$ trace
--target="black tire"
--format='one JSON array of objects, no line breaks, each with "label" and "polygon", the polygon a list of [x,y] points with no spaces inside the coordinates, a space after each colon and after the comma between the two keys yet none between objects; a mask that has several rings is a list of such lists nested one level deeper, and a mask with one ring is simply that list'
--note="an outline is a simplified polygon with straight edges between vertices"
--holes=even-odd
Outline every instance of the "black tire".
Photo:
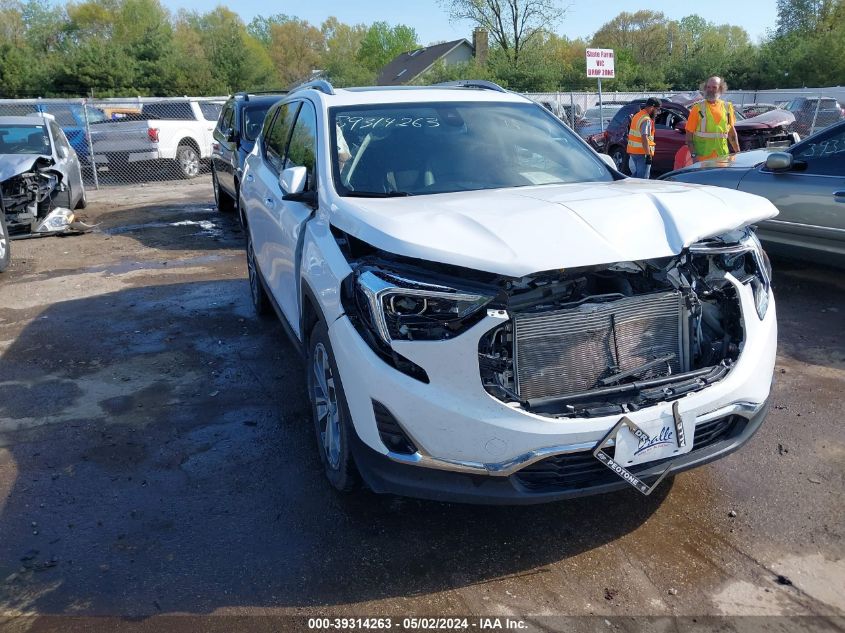
[{"label": "black tire", "polygon": [[74,209],[80,210],[81,209],[85,209],[87,206],[87,194],[83,186],[82,195],[75,205]]},{"label": "black tire", "polygon": [[318,321],[308,338],[308,352],[306,369],[308,389],[318,449],[327,479],[338,492],[349,493],[357,488],[360,480],[350,449],[351,418],[347,407],[345,395],[333,354],[327,327],[323,321]]},{"label": "black tire", "polygon": [[608,154],[613,158],[614,162],[617,166],[617,170],[626,175],[631,175],[628,163],[628,156],[626,151],[621,146],[614,146],[608,150]]},{"label": "black tire", "polygon": [[10,248],[10,241],[4,213],[0,210],[0,272],[4,271],[8,268],[11,259]]},{"label": "black tire", "polygon": [[269,299],[267,295],[260,277],[260,273],[255,256],[251,237],[247,231],[246,253],[250,290],[253,305],[256,312],[259,316],[266,316],[270,314],[272,310]]},{"label": "black tire", "polygon": [[177,171],[181,178],[186,179],[191,179],[197,177],[200,173],[201,162],[199,154],[195,148],[189,145],[184,144],[178,146],[176,154],[176,161]]},{"label": "black tire", "polygon": [[225,213],[232,213],[236,207],[235,203],[231,196],[230,196],[220,188],[219,181],[216,169],[212,166],[211,170],[212,174],[212,182],[215,204],[219,211]]}]

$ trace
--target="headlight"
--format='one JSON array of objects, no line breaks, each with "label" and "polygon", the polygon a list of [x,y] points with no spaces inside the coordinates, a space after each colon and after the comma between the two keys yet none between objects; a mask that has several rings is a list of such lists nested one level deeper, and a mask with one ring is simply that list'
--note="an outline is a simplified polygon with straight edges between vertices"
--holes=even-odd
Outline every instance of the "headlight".
[{"label": "headlight", "polygon": [[742,243],[750,248],[751,253],[756,265],[756,274],[751,278],[750,283],[754,294],[755,306],[758,315],[761,320],[765,317],[768,309],[771,284],[771,275],[772,271],[771,264],[758,238],[753,232],[749,231],[747,236]]},{"label": "headlight", "polygon": [[750,228],[705,240],[691,246],[689,250],[691,254],[703,254],[719,259],[718,264],[719,269],[733,273],[741,282],[750,286],[753,292],[756,311],[761,321],[768,311],[772,271],[771,264],[756,235]]},{"label": "headlight", "polygon": [[411,280],[383,271],[366,270],[356,277],[356,291],[366,305],[371,326],[382,341],[389,346],[392,340],[444,340],[458,335],[476,323],[484,314],[480,311],[492,298],[484,295],[459,291],[453,288]]}]

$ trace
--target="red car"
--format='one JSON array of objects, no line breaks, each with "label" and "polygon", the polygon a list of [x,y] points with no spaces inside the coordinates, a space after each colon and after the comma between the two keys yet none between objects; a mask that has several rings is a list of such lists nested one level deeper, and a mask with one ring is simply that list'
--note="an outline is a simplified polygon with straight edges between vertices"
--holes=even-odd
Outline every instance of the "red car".
[{"label": "red car", "polygon": [[[662,98],[660,111],[655,120],[655,135],[656,151],[651,172],[655,176],[673,170],[676,152],[685,144],[686,122],[689,116],[689,105],[667,100]],[[736,110],[736,128],[742,151],[778,145],[788,146],[799,140],[788,129],[795,119],[787,110],[776,110],[751,119],[746,119]],[[608,126],[601,144],[597,138],[589,141],[594,148],[603,144],[606,153],[611,156],[619,169],[626,174],[630,174],[626,152],[627,138],[631,117],[643,107],[646,99],[639,99],[631,102],[618,111]]]}]

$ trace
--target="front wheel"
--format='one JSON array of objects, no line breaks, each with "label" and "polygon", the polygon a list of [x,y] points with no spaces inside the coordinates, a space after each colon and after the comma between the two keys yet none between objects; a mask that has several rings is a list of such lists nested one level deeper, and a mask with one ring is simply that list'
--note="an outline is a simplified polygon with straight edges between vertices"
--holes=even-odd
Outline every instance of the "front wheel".
[{"label": "front wheel", "polygon": [[216,169],[212,166],[212,182],[215,205],[220,212],[229,213],[235,210],[235,204],[233,198],[220,188],[218,173]]},{"label": "front wheel", "polygon": [[181,145],[177,148],[176,157],[176,161],[179,175],[185,179],[190,179],[199,175],[200,169],[200,158],[198,152],[192,147],[188,145]]},{"label": "front wheel", "polygon": [[623,148],[618,146],[615,146],[608,152],[616,165],[617,170],[627,175],[631,174],[628,162],[628,158],[627,154]]},{"label": "front wheel", "polygon": [[315,325],[308,341],[307,381],[318,448],[326,477],[334,488],[340,492],[346,493],[355,489],[359,480],[350,449],[351,422],[340,377],[333,355],[327,327],[322,320]]},{"label": "front wheel", "polygon": [[0,210],[0,272],[6,271],[10,263],[10,242],[4,213]]},{"label": "front wheel", "polygon": [[252,239],[247,231],[246,253],[249,283],[251,296],[253,305],[256,312],[259,316],[265,316],[269,314],[271,310],[269,299],[259,276],[260,274],[257,265]]},{"label": "front wheel", "polygon": [[77,210],[85,209],[87,206],[87,195],[85,190],[83,186],[82,194],[76,204],[74,208]]}]

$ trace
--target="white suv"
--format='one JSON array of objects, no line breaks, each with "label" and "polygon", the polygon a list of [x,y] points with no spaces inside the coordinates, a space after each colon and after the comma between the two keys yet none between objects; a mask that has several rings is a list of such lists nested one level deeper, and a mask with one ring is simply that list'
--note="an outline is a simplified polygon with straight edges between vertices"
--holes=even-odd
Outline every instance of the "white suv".
[{"label": "white suv", "polygon": [[437,499],[489,503],[530,503],[609,491],[630,485],[647,494],[662,477],[722,457],[745,443],[765,418],[775,359],[776,321],[768,261],[749,225],[778,214],[766,199],[726,189],[625,178],[543,107],[488,82],[462,82],[432,87],[334,89],[326,82],[313,82],[292,93],[269,111],[260,138],[246,163],[240,206],[248,229],[247,255],[253,301],[260,314],[273,307],[307,360],[306,372],[319,451],[330,482],[344,492],[362,479],[372,490]]}]

